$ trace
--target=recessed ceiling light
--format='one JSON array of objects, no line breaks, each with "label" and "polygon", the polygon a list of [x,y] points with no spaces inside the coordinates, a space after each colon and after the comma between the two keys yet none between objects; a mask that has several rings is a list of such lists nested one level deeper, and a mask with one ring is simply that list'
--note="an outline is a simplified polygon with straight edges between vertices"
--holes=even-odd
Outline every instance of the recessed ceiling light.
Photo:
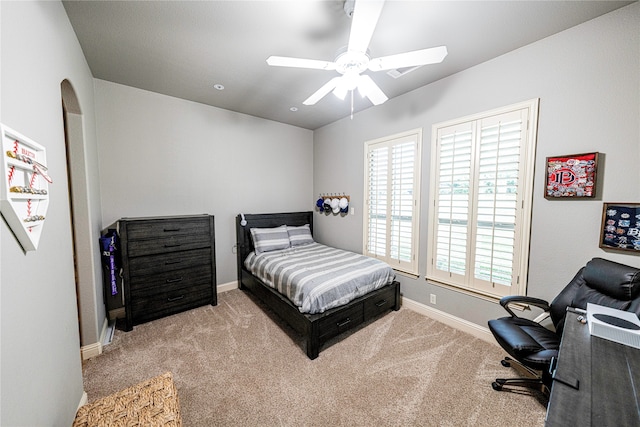
[{"label": "recessed ceiling light", "polygon": [[224,90],[225,87],[221,84],[214,84],[213,88],[214,87],[217,90],[221,91]]},{"label": "recessed ceiling light", "polygon": [[294,112],[298,111],[298,107],[293,106],[295,107],[290,107],[290,111]]}]

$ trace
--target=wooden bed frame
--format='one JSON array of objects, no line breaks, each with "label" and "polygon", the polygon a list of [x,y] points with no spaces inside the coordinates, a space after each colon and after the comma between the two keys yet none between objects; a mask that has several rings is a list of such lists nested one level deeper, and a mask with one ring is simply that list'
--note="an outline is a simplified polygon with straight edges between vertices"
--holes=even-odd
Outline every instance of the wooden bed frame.
[{"label": "wooden bed frame", "polygon": [[253,250],[250,228],[267,228],[280,226],[284,224],[294,226],[309,224],[313,233],[313,212],[306,212],[269,214],[245,214],[246,226],[241,225],[242,218],[239,214],[236,219],[238,285],[240,289],[247,289],[261,301],[277,314],[290,326],[304,337],[306,341],[306,353],[311,360],[318,357],[321,345],[331,338],[351,329],[376,316],[391,309],[398,311],[401,305],[400,290],[400,283],[396,281],[359,298],[345,305],[331,309],[319,314],[304,314],[284,296],[274,289],[266,285],[244,268],[244,260]]}]

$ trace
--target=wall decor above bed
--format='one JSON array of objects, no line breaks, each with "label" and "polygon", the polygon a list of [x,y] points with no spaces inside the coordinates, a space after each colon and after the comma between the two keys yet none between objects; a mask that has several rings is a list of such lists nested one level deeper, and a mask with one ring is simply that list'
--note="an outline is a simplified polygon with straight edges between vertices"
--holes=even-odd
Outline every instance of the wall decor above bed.
[{"label": "wall decor above bed", "polygon": [[333,213],[335,215],[342,214],[342,216],[346,215],[349,211],[350,196],[344,194],[340,195],[339,193],[322,193],[317,200],[315,205],[319,212],[327,214]]}]

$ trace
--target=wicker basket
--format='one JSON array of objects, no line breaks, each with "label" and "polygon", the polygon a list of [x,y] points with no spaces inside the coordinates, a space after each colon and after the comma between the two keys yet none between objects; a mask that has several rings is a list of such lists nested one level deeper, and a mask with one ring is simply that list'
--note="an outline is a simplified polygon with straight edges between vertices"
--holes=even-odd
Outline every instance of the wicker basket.
[{"label": "wicker basket", "polygon": [[163,374],[83,406],[79,409],[72,427],[117,427],[145,426],[182,427],[177,390],[170,372]]}]

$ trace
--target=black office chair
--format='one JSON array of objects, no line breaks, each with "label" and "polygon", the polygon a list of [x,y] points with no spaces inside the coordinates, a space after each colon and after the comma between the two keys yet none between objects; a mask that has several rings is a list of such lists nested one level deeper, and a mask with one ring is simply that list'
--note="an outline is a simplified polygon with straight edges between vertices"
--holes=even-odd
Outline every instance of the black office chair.
[{"label": "black office chair", "polygon": [[[501,362],[504,367],[512,366],[522,372],[526,377],[504,379],[499,377],[491,386],[496,390],[502,390],[503,386],[520,386],[536,388],[549,395],[552,381],[550,370],[552,359],[557,358],[560,344],[567,306],[586,310],[587,302],[633,312],[640,317],[640,269],[599,258],[594,258],[581,269],[572,280],[555,298],[550,304],[541,299],[524,296],[508,296],[501,299],[500,303],[511,316],[488,321],[489,328],[499,344],[513,358],[505,357]],[[541,325],[541,316],[534,320],[518,317],[509,306],[515,303],[526,304],[538,307],[550,315],[555,332]]]}]

